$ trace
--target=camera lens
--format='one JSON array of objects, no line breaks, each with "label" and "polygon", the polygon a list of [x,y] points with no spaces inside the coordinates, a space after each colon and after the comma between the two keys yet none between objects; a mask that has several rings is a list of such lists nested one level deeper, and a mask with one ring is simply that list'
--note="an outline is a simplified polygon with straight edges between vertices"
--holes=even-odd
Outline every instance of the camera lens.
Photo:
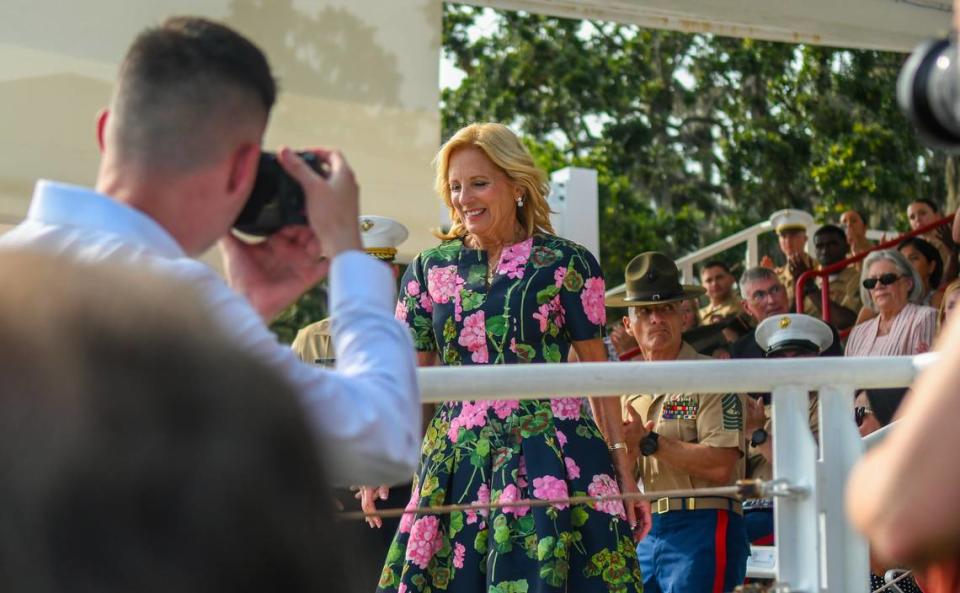
[{"label": "camera lens", "polygon": [[948,39],[926,41],[916,48],[900,72],[897,85],[897,98],[901,108],[914,125],[921,140],[929,147],[960,154],[960,71],[958,67],[958,47]]}]

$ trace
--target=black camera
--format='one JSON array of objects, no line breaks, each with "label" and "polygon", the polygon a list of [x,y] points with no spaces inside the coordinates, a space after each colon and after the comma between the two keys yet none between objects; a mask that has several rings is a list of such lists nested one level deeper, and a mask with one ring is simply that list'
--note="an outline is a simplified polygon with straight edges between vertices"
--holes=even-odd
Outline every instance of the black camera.
[{"label": "black camera", "polygon": [[954,35],[950,38],[926,41],[917,47],[901,69],[897,85],[897,100],[902,110],[915,127],[922,142],[929,147],[953,153],[960,153],[960,71],[957,63],[960,56]]},{"label": "black camera", "polygon": [[[298,182],[287,174],[278,161],[275,153],[261,152],[257,175],[252,192],[233,226],[237,231],[254,236],[267,236],[288,225],[308,225],[303,190]],[[326,165],[313,152],[297,152],[299,156],[312,168],[322,176],[327,177]]]}]

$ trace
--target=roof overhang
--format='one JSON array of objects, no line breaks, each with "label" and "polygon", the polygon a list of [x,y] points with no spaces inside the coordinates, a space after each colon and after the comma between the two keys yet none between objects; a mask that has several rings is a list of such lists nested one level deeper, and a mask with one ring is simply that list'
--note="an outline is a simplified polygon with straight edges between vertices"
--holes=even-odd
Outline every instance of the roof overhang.
[{"label": "roof overhang", "polygon": [[636,24],[644,27],[797,43],[908,52],[921,41],[930,37],[943,36],[949,31],[953,4],[948,0],[792,0],[468,0],[469,4],[579,19],[600,20]]}]

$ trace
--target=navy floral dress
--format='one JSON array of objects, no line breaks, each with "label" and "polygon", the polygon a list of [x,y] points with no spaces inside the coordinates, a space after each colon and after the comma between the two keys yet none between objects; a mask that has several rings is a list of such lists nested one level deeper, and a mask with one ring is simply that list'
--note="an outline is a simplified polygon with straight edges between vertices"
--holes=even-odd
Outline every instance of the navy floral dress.
[{"label": "navy floral dress", "polygon": [[[402,280],[396,315],[410,326],[418,351],[436,351],[445,365],[552,363],[565,362],[572,341],[601,337],[605,320],[604,284],[596,259],[584,248],[555,236],[539,235],[504,249],[488,287],[486,252],[465,247],[462,240],[451,240],[418,255]],[[456,512],[446,516],[406,514],[390,547],[380,581],[380,591],[404,593],[468,593],[601,592],[634,593],[642,591],[642,579],[623,505],[618,501],[587,505],[557,505],[544,508],[510,507],[489,512]],[[583,398],[560,398],[550,400],[449,402],[440,406],[426,431],[419,470],[407,509],[447,504],[565,498],[569,496],[618,494],[619,488],[607,448]]]}]

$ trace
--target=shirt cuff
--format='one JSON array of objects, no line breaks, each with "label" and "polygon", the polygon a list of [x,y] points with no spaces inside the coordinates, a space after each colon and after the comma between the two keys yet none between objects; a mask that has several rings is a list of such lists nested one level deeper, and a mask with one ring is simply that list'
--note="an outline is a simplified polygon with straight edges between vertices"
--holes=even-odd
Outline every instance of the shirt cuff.
[{"label": "shirt cuff", "polygon": [[358,249],[339,253],[332,261],[329,276],[329,290],[330,312],[332,316],[339,308],[360,302],[368,303],[391,312],[394,308],[395,294],[394,280],[391,267],[387,264],[374,258]]}]

